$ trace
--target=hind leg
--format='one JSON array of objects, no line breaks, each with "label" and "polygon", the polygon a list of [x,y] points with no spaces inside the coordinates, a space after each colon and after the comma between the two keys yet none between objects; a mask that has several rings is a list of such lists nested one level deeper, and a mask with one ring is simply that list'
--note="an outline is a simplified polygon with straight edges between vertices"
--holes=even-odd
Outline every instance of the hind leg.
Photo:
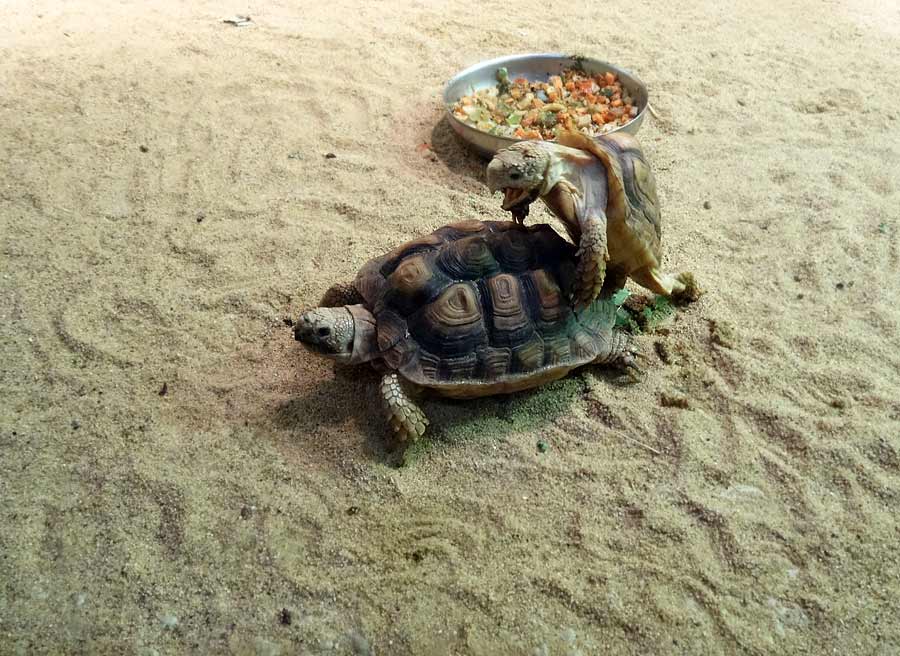
[{"label": "hind leg", "polygon": [[655,293],[670,297],[674,300],[695,301],[701,296],[702,292],[699,288],[692,273],[684,272],[676,275],[664,273],[657,269],[648,267],[632,272],[629,277],[638,284]]},{"label": "hind leg", "polygon": [[364,300],[358,291],[352,283],[337,283],[329,288],[322,297],[319,303],[319,307],[341,307],[347,305],[355,305],[364,303]]}]

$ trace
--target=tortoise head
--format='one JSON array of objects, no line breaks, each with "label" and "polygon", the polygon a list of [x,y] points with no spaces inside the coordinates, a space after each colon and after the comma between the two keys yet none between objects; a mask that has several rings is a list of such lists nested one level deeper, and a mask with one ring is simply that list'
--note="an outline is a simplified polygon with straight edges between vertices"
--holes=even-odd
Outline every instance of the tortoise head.
[{"label": "tortoise head", "polygon": [[502,190],[504,194],[503,209],[508,211],[522,204],[528,205],[545,192],[546,174],[551,164],[552,154],[543,142],[533,141],[521,141],[505,149],[498,151],[487,167],[487,184],[491,192]]},{"label": "tortoise head", "polygon": [[294,338],[312,352],[336,360],[345,364],[358,364],[372,359],[378,355],[375,332],[375,321],[370,312],[360,305],[330,308],[326,307],[317,307],[302,313],[294,326]]}]

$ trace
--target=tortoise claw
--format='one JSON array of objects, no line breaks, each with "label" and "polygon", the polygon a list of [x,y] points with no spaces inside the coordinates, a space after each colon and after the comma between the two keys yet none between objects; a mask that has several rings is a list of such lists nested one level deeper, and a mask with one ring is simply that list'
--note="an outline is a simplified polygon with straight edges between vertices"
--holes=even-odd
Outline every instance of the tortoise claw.
[{"label": "tortoise claw", "polygon": [[633,343],[629,343],[622,353],[617,363],[626,375],[631,383],[635,383],[639,382],[645,378],[646,374],[645,370],[638,364],[638,359],[645,363],[649,361],[648,357]]}]

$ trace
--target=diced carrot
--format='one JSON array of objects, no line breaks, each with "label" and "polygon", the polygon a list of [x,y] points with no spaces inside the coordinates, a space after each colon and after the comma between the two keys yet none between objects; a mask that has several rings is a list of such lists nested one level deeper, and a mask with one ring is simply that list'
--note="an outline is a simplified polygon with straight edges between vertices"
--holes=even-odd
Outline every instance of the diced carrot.
[{"label": "diced carrot", "polygon": [[528,127],[534,124],[536,117],[528,115],[523,117],[520,123],[521,126]]},{"label": "diced carrot", "polygon": [[605,105],[610,103],[608,102],[610,102],[608,97],[604,95],[600,95],[598,98],[599,105],[600,104]]},{"label": "diced carrot", "polygon": [[605,75],[605,80],[608,85],[612,85],[615,81],[615,75],[611,72],[607,72]]},{"label": "diced carrot", "polygon": [[558,94],[556,90],[549,90],[551,91],[547,91],[548,98],[551,102],[555,102],[558,98]]},{"label": "diced carrot", "polygon": [[598,125],[602,125],[604,123],[603,116],[602,114],[598,113],[594,113],[591,117],[593,122]]},{"label": "diced carrot", "polygon": [[571,81],[565,83],[565,87],[569,92],[574,91],[576,87],[575,82]]},{"label": "diced carrot", "polygon": [[526,78],[518,77],[513,80],[513,84],[518,85],[528,85],[528,81]]},{"label": "diced carrot", "polygon": [[620,98],[616,98],[609,104],[614,107],[619,107],[623,104],[621,99]]},{"label": "diced carrot", "polygon": [[526,134],[525,130],[522,129],[522,127],[518,127],[514,132],[514,136],[518,138],[526,138]]}]

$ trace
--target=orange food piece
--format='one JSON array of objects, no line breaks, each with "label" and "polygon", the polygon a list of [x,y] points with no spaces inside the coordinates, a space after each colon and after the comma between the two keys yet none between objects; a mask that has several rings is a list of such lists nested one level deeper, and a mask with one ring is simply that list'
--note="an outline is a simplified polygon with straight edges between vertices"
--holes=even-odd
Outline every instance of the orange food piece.
[{"label": "orange food piece", "polygon": [[526,138],[526,134],[525,130],[521,127],[518,127],[514,132],[514,136],[520,138]]},{"label": "orange food piece", "polygon": [[558,98],[558,94],[556,90],[550,89],[552,90],[547,91],[548,98],[551,102],[555,102]]},{"label": "orange food piece", "polygon": [[536,119],[534,116],[527,116],[523,117],[520,123],[521,126],[528,127],[532,125]]},{"label": "orange food piece", "polygon": [[546,104],[539,98],[534,98],[532,102],[533,107],[537,109],[543,108],[542,107]]},{"label": "orange food piece", "polygon": [[610,103],[608,102],[610,102],[608,97],[604,95],[601,95],[598,99],[599,103],[605,105]]},{"label": "orange food piece", "polygon": [[565,84],[565,88],[570,92],[575,90],[576,86],[574,82],[570,81]]},{"label": "orange food piece", "polygon": [[550,84],[558,90],[562,90],[563,86],[561,78],[558,76],[551,76],[549,79]]},{"label": "orange food piece", "polygon": [[605,80],[608,85],[612,85],[615,81],[616,77],[615,76],[612,72],[608,72],[606,73],[605,74]]},{"label": "orange food piece", "polygon": [[526,78],[518,77],[513,80],[513,84],[518,85],[528,85],[528,81]]},{"label": "orange food piece", "polygon": [[621,98],[616,98],[609,104],[614,107],[619,107],[623,105]]},{"label": "orange food piece", "polygon": [[594,113],[591,117],[593,122],[598,125],[602,125],[604,123],[603,119],[603,115],[599,113]]},{"label": "orange food piece", "polygon": [[473,102],[472,98],[469,97],[469,96],[465,96],[460,99],[461,104],[465,106],[471,105]]}]

